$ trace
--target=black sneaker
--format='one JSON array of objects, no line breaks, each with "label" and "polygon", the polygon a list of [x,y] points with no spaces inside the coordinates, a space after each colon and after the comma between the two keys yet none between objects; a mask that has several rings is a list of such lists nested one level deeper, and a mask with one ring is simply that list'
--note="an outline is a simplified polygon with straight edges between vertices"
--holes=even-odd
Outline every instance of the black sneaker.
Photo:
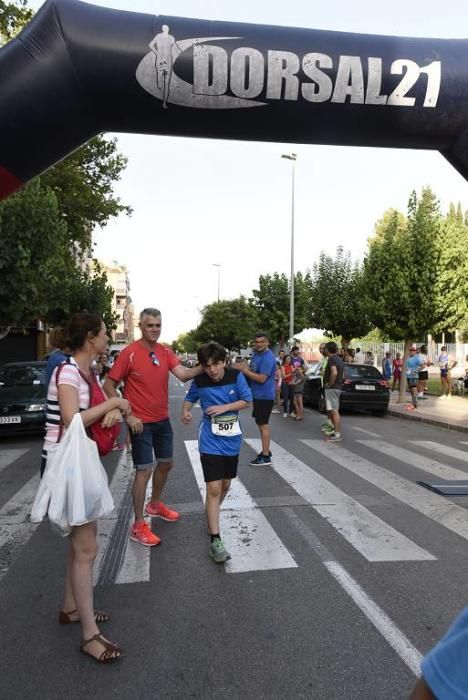
[{"label": "black sneaker", "polygon": [[269,466],[272,464],[271,460],[271,456],[267,456],[260,453],[260,454],[248,464],[251,466]]}]

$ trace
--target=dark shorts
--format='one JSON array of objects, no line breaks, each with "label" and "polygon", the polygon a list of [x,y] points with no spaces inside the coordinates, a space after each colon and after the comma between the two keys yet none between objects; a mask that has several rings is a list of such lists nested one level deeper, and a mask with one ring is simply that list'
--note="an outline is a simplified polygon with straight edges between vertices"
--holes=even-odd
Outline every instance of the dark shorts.
[{"label": "dark shorts", "polygon": [[253,408],[252,417],[254,418],[257,425],[267,425],[274,405],[274,400],[260,399],[253,399]]},{"label": "dark shorts", "polygon": [[420,380],[428,380],[428,372],[427,370],[423,370],[418,373],[418,376]]},{"label": "dark shorts", "polygon": [[408,386],[411,388],[417,387],[417,386],[419,379],[415,378],[409,378],[407,379],[408,383]]},{"label": "dark shorts", "polygon": [[162,421],[149,423],[144,423],[143,432],[139,434],[135,434],[131,433],[132,449],[132,458],[136,469],[152,469],[156,462],[171,462],[173,455],[173,432],[170,421],[171,420],[167,419]]},{"label": "dark shorts", "polygon": [[213,454],[201,454],[200,456],[205,482],[217,481],[224,479],[236,479],[239,455],[234,455],[228,456]]},{"label": "dark shorts", "polygon": [[446,378],[448,377],[448,369],[446,368],[442,368],[440,371],[440,376]]}]

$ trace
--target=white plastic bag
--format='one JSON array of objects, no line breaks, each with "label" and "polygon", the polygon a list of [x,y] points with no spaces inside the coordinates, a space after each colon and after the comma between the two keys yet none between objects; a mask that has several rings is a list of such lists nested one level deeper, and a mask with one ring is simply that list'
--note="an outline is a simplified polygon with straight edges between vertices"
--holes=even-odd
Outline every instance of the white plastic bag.
[{"label": "white plastic bag", "polygon": [[40,522],[47,511],[50,522],[59,527],[67,535],[71,527],[81,525],[109,515],[114,507],[112,496],[109,490],[107,476],[100,460],[96,443],[87,436],[81,417],[76,413],[61,442],[48,448],[46,469],[33,506],[31,517],[32,522]]}]

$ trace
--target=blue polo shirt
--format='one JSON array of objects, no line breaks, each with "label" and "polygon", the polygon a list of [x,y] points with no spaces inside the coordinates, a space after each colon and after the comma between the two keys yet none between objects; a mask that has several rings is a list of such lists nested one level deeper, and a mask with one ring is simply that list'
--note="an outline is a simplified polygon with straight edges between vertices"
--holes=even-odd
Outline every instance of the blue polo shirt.
[{"label": "blue polo shirt", "polygon": [[266,375],[267,379],[263,384],[251,379],[251,387],[253,399],[275,400],[275,384],[276,358],[271,350],[268,348],[261,352],[254,352],[251,360],[250,367],[253,372]]},{"label": "blue polo shirt", "polygon": [[424,659],[422,665],[422,674],[424,679],[434,695],[441,700],[466,700],[468,696],[468,670],[467,666],[468,652],[468,606],[456,619],[445,635],[427,655]]}]

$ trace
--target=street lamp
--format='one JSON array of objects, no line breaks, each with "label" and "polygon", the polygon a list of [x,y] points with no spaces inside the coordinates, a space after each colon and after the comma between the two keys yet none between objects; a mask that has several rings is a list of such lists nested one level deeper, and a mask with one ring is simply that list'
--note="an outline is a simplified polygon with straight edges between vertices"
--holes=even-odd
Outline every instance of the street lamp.
[{"label": "street lamp", "polygon": [[280,157],[292,161],[292,179],[291,202],[291,229],[290,262],[291,266],[290,277],[290,307],[289,330],[289,337],[292,342],[294,335],[294,279],[295,275],[294,264],[294,224],[295,202],[295,162],[298,154],[293,153],[289,154],[284,154]]},{"label": "street lamp", "polygon": [[215,263],[212,265],[218,268],[218,279],[217,296],[217,300],[219,304],[220,298],[220,274],[221,264],[215,264]]}]

